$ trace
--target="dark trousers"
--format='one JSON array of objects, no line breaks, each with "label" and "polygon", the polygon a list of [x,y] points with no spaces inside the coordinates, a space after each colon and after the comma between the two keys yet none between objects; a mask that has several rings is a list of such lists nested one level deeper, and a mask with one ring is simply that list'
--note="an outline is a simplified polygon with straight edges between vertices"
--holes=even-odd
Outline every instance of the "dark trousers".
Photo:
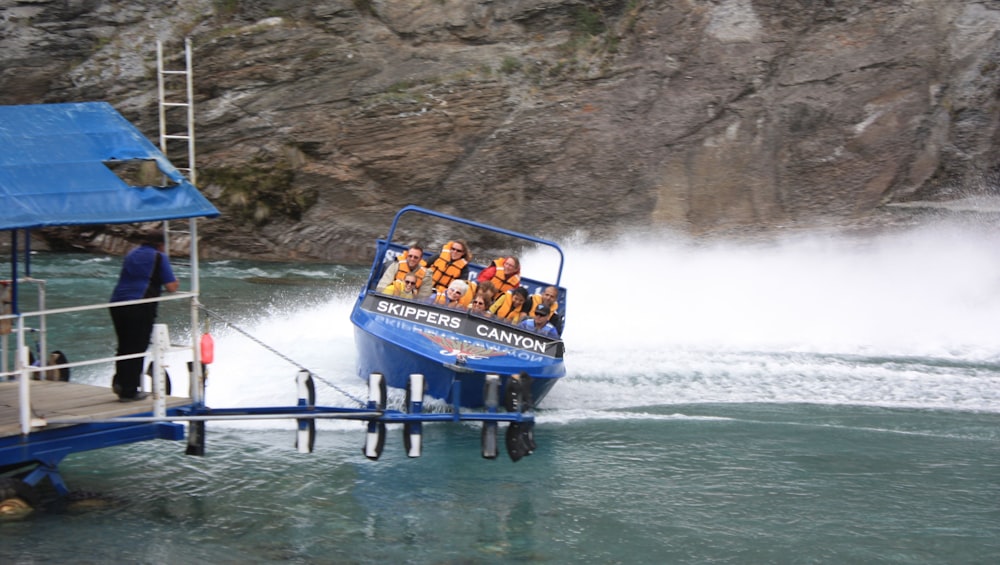
[{"label": "dark trousers", "polygon": [[[157,313],[157,303],[152,303],[115,307],[110,310],[118,341],[117,355],[125,355],[145,352],[149,345],[153,326]],[[134,397],[138,390],[143,369],[144,358],[138,357],[133,359],[122,360],[116,361],[116,373],[113,380],[113,388],[120,397]]]}]

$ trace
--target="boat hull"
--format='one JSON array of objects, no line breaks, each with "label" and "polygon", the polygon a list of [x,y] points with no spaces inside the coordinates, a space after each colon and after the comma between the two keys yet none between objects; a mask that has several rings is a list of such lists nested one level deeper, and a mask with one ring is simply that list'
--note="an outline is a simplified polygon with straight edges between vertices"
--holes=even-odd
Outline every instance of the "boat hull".
[{"label": "boat hull", "polygon": [[[369,295],[355,307],[352,317],[355,327],[355,340],[358,350],[358,374],[365,378],[372,373],[382,373],[389,387],[406,389],[410,374],[424,374],[427,395],[454,403],[455,382],[460,384],[459,403],[462,407],[475,408],[484,406],[483,391],[486,375],[495,373],[501,377],[502,390],[511,376],[524,373],[532,377],[532,395],[535,406],[544,398],[555,382],[566,373],[562,357],[562,342],[557,340],[549,342],[502,324],[460,312],[445,312],[427,305],[410,304],[390,297]],[[391,311],[404,312],[412,318],[456,320],[457,331],[446,331],[438,327],[387,314]],[[532,346],[533,350],[514,347],[479,337],[482,335],[492,335]],[[545,355],[546,350],[559,356]]]}]

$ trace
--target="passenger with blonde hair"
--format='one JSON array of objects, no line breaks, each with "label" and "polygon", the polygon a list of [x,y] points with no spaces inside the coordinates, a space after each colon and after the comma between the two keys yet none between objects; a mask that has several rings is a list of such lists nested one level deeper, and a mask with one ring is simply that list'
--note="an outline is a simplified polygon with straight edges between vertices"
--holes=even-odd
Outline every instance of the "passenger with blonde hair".
[{"label": "passenger with blonde hair", "polygon": [[463,280],[454,280],[449,285],[445,291],[437,294],[436,294],[431,303],[442,305],[450,308],[463,309],[467,307],[471,301],[468,291],[468,284]]}]

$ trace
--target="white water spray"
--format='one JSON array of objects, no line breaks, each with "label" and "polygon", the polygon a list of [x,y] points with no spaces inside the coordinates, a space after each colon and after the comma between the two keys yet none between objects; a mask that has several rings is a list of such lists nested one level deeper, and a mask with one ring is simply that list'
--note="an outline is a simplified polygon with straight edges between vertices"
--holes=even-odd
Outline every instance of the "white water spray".
[{"label": "white water spray", "polygon": [[[788,351],[855,354],[944,356],[992,360],[1000,354],[1000,333],[994,330],[1000,318],[1000,251],[996,239],[938,230],[923,230],[859,241],[828,238],[811,238],[767,244],[695,246],[671,241],[622,242],[613,248],[584,247],[571,250],[567,277],[575,314],[566,336],[573,350],[618,347]],[[613,281],[612,276],[624,274],[624,280]]]},{"label": "white water spray", "polygon": [[[609,407],[698,402],[787,402],[844,403],[999,410],[1000,333],[995,329],[1000,318],[1000,251],[995,234],[938,227],[861,239],[809,236],[767,243],[720,243],[703,246],[672,238],[619,241],[610,246],[572,247],[566,277],[572,307],[565,337],[571,377],[555,389],[551,400],[558,404]],[[612,281],[620,273],[626,280]]]},{"label": "white water spray", "polygon": [[[608,244],[568,244],[563,284],[570,290],[566,338],[569,376],[556,386],[544,405],[546,417],[643,406],[712,402],[806,402],[997,411],[1000,405],[1000,265],[1000,250],[995,234],[937,227],[859,239],[807,235],[775,242],[698,244],[682,238],[624,238]],[[354,296],[333,298],[326,304],[259,319],[246,328],[260,339],[358,397],[365,397],[364,382],[355,375],[353,327],[348,319]],[[237,334],[216,335],[217,367],[213,367],[209,383],[210,405],[294,404],[294,367]],[[320,384],[320,402],[344,404],[344,397]],[[531,254],[522,259],[526,274],[547,267]]]}]

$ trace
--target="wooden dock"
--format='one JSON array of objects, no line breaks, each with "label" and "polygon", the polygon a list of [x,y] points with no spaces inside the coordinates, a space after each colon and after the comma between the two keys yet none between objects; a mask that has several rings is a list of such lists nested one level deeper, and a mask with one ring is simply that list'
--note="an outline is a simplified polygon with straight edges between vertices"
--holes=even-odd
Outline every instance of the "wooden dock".
[{"label": "wooden dock", "polygon": [[[67,382],[43,381],[32,381],[30,394],[33,411],[33,417],[48,420],[72,419],[97,420],[148,413],[153,409],[152,397],[139,401],[121,403],[109,387]],[[6,437],[20,434],[18,403],[19,391],[17,382],[0,382],[0,437]],[[167,409],[191,404],[191,398],[167,397]]]}]

